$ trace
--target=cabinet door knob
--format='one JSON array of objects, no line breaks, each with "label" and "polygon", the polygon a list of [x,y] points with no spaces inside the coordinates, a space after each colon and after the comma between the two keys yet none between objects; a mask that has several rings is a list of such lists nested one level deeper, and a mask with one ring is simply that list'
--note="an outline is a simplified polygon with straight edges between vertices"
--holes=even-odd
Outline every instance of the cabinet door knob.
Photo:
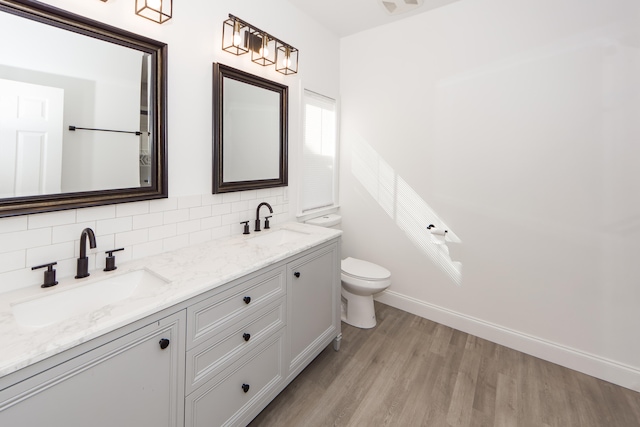
[{"label": "cabinet door knob", "polygon": [[248,333],[244,333],[243,336],[243,337],[245,341],[249,341],[251,337],[252,336]]},{"label": "cabinet door knob", "polygon": [[242,384],[242,389],[246,394],[249,391],[250,387],[250,385],[245,383],[246,384]]},{"label": "cabinet door knob", "polygon": [[247,304],[249,304],[251,301],[251,297],[247,296],[246,295],[243,299],[243,301]]},{"label": "cabinet door knob", "polygon": [[299,278],[301,275],[301,273],[299,272],[294,272],[294,276],[297,278]]},{"label": "cabinet door knob", "polygon": [[159,342],[160,347],[162,350],[166,349],[169,345],[170,344],[170,340],[165,338],[162,338]]}]

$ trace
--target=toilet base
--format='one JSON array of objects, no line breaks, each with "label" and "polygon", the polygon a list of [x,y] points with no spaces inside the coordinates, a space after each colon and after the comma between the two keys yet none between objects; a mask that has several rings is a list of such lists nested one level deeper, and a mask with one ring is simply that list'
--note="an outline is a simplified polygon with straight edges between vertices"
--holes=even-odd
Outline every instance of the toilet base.
[{"label": "toilet base", "polygon": [[354,294],[346,290],[342,287],[341,292],[342,296],[346,301],[346,309],[343,310],[342,315],[342,321],[348,324],[359,328],[368,329],[372,328],[376,326],[376,320],[373,297],[372,295],[363,296]]}]

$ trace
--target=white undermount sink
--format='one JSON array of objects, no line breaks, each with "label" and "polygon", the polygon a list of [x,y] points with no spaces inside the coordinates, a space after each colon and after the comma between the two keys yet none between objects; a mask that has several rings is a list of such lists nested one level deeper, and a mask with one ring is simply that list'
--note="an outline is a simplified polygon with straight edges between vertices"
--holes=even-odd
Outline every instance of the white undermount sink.
[{"label": "white undermount sink", "polygon": [[169,282],[145,270],[135,270],[129,272],[78,285],[69,289],[53,289],[44,295],[27,300],[12,304],[12,311],[16,320],[20,325],[30,327],[42,327],[56,323],[74,316],[95,311],[110,304],[123,300],[131,296],[139,286],[153,286],[167,283]]},{"label": "white undermount sink", "polygon": [[268,231],[264,234],[253,237],[247,241],[262,246],[277,246],[293,242],[301,238],[308,236],[308,233],[301,232],[289,229],[280,229],[278,230]]}]

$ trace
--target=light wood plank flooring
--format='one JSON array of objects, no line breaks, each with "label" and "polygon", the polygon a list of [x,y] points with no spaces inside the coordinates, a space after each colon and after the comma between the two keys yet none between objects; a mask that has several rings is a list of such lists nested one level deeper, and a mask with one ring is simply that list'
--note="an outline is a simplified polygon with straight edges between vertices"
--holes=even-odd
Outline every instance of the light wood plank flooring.
[{"label": "light wood plank flooring", "polygon": [[307,427],[324,426],[443,426],[523,426],[640,427],[640,393],[629,390],[404,312],[376,302],[378,326],[371,330],[363,330],[344,324],[341,350],[335,353],[329,345],[249,426]]}]

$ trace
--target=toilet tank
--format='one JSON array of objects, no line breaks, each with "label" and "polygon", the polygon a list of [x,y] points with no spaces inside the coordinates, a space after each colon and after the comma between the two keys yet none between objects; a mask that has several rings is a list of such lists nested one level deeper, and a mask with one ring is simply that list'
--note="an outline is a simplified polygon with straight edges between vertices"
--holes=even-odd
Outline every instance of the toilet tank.
[{"label": "toilet tank", "polygon": [[307,224],[328,228],[341,229],[340,225],[341,223],[341,216],[337,214],[327,214],[321,216],[304,221]]}]

